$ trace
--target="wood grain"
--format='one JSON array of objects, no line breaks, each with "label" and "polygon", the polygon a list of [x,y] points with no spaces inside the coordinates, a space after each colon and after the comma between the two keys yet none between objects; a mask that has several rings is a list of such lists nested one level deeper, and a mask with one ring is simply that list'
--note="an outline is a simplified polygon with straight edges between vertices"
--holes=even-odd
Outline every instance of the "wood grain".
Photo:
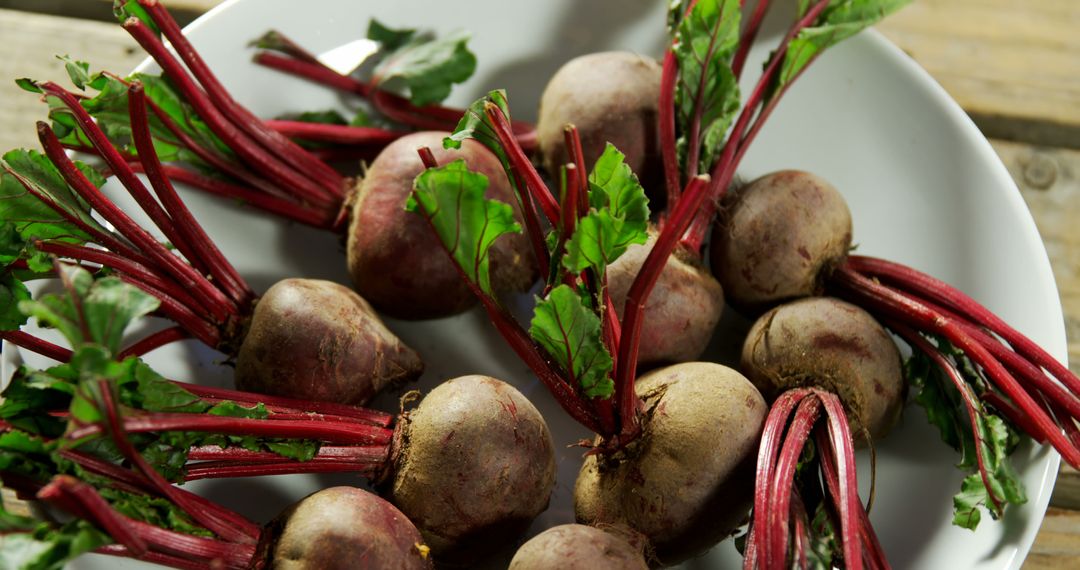
[{"label": "wood grain", "polygon": [[878,29],[909,54],[933,76],[972,117],[988,136],[1056,146],[1080,147],[1080,32],[1080,11],[1075,0],[918,0],[879,24]]},{"label": "wood grain", "polygon": [[45,80],[53,80],[66,86],[70,85],[62,64],[54,56],[67,54],[90,63],[93,70],[107,69],[123,73],[130,70],[145,57],[134,41],[130,39],[118,24],[25,13],[11,10],[0,10],[0,36],[4,43],[0,60],[0,124],[0,148],[5,150],[18,147],[38,147],[33,121],[46,119],[46,108],[37,95],[23,91],[14,84],[13,79],[23,77]]}]

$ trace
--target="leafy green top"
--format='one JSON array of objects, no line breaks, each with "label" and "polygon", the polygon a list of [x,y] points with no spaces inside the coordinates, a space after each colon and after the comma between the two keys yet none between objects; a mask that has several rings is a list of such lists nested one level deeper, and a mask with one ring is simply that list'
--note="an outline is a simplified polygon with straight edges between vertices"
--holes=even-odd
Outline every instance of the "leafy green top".
[{"label": "leafy green top", "polygon": [[[916,392],[916,402],[924,408],[931,424],[937,427],[944,442],[962,454],[957,467],[968,474],[963,481],[960,492],[954,496],[954,525],[974,530],[981,520],[980,506],[986,509],[994,519],[1001,518],[1005,504],[1023,504],[1027,500],[1023,485],[1009,458],[1020,439],[1014,428],[979,400],[977,394],[990,388],[972,362],[958,349],[942,338],[935,338],[936,343],[942,353],[950,358],[975,395],[977,406],[974,431],[963,396],[941,369],[924,353],[917,350],[905,364],[905,374],[909,383]],[[981,451],[989,487],[989,491],[979,471],[978,455]]]},{"label": "leafy green top", "polygon": [[521,227],[514,219],[512,207],[500,201],[485,199],[484,193],[488,185],[487,176],[469,170],[462,158],[446,165],[426,170],[416,178],[413,192],[405,206],[409,211],[422,214],[427,218],[457,265],[471,282],[487,295],[495,296],[490,280],[490,249],[498,237],[510,233],[520,233]]},{"label": "leafy green top", "polygon": [[[695,167],[696,172],[708,172],[719,156],[727,131],[739,109],[740,97],[737,81],[730,65],[739,43],[741,10],[739,0],[698,0],[688,14],[684,2],[672,2],[670,20],[675,23],[673,51],[677,59],[680,72],[675,92],[675,105],[679,137],[677,141],[681,159],[685,161],[689,153],[699,155],[699,166]],[[699,153],[690,152],[690,132],[697,120]]]},{"label": "leafy green top", "polygon": [[631,244],[646,243],[649,215],[648,200],[636,176],[625,162],[625,155],[609,143],[597,161],[589,177],[589,199],[590,209],[587,215],[578,221],[576,229],[566,244],[566,253],[562,258],[562,265],[576,275],[591,268],[602,282],[608,266],[622,255]]},{"label": "leafy green top", "polygon": [[369,25],[367,38],[380,43],[380,52],[376,55],[378,62],[373,69],[371,82],[374,86],[406,96],[416,105],[423,106],[440,102],[448,96],[453,84],[462,82],[469,78],[475,70],[477,61],[466,45],[471,36],[468,32],[457,31],[440,38],[429,32],[422,32],[412,29],[390,29],[373,18]]},{"label": "leafy green top", "polygon": [[[104,233],[110,233],[93,218],[90,208],[68,185],[56,167],[45,155],[33,150],[14,150],[4,154],[0,160],[0,265],[6,266],[20,259],[25,260],[32,271],[45,272],[51,269],[52,261],[48,256],[36,250],[34,243],[37,239],[77,244],[83,244],[91,239],[85,228]],[[96,171],[83,163],[76,163],[81,172],[93,185],[100,187],[105,179]],[[56,204],[65,212],[62,216],[47,204]]]},{"label": "leafy green top", "polygon": [[[821,52],[872,25],[907,4],[912,0],[832,0],[816,19],[812,25],[801,30],[791,42],[784,56],[780,72],[770,86],[767,99],[771,99],[788,84]],[[813,0],[799,0],[798,7],[799,18],[805,16],[813,4]]]}]

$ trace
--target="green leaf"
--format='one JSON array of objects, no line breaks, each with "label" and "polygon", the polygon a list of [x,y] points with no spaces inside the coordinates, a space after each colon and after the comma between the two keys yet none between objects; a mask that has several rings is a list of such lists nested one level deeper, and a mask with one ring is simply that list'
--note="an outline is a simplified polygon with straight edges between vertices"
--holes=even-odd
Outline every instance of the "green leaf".
[{"label": "green leaf", "polygon": [[377,20],[372,18],[369,23],[369,27],[367,33],[367,38],[379,43],[384,50],[391,51],[395,50],[407,44],[416,34],[416,29],[393,29],[386,26]]},{"label": "green leaf", "polygon": [[603,276],[607,266],[621,256],[631,244],[641,244],[646,242],[649,215],[648,200],[636,176],[624,161],[625,156],[609,143],[595,165],[589,177],[589,192],[590,212],[579,221],[574,233],[566,244],[566,254],[562,259],[563,266],[576,274],[591,267],[599,276]]},{"label": "green leaf", "polygon": [[490,248],[501,235],[521,232],[521,227],[514,219],[512,206],[499,201],[486,199],[484,194],[489,182],[486,176],[469,170],[464,160],[460,159],[443,166],[426,170],[415,179],[413,192],[406,205],[407,211],[419,213],[429,220],[441,241],[468,279],[478,286],[486,295],[494,296],[490,281]]},{"label": "green leaf", "polygon": [[88,84],[92,81],[89,71],[89,64],[86,62],[74,60],[66,56],[56,56],[60,61],[64,62],[66,70],[72,83],[80,90],[84,90]]},{"label": "green leaf", "polygon": [[699,0],[688,15],[679,21],[673,49],[679,65],[679,80],[675,92],[675,107],[680,136],[676,143],[682,147],[689,145],[688,136],[695,122],[699,121],[699,165],[695,170],[707,172],[719,156],[727,131],[740,107],[740,97],[737,81],[731,69],[731,60],[738,46],[740,27],[740,2],[736,0]]},{"label": "green leaf", "polygon": [[537,300],[529,331],[530,335],[565,371],[569,380],[578,384],[587,396],[605,398],[613,394],[614,384],[610,377],[613,361],[602,340],[600,320],[588,303],[584,302],[578,292],[567,285],[561,285],[551,290],[546,298]]},{"label": "green leaf", "polygon": [[[1019,443],[1019,434],[1008,422],[981,403],[980,394],[990,388],[981,372],[962,351],[942,338],[932,338],[938,350],[951,361],[965,382],[965,390],[971,390],[971,396],[977,403],[973,430],[971,417],[964,398],[948,376],[923,353],[915,352],[905,365],[905,373],[910,384],[916,392],[916,401],[926,410],[928,418],[938,429],[944,441],[962,454],[957,467],[968,474],[963,481],[960,492],[954,496],[954,525],[974,530],[981,519],[981,509],[986,509],[994,520],[1002,517],[1004,507],[1009,504],[1024,504],[1027,500],[1026,493],[1009,457]],[[979,453],[981,453],[986,475],[985,483],[979,471]],[[1000,509],[991,498],[991,492],[1000,504]]]},{"label": "green leaf", "polygon": [[114,0],[113,12],[115,17],[120,23],[124,23],[128,18],[136,18],[146,25],[157,34],[161,33],[147,11],[138,2],[138,0]]},{"label": "green leaf", "polygon": [[372,19],[367,36],[381,44],[380,60],[373,70],[372,82],[379,87],[408,97],[414,105],[421,106],[439,103],[449,95],[453,84],[465,82],[476,69],[476,57],[468,49],[466,45],[471,35],[463,31],[454,32],[443,38],[437,38],[427,33],[418,33],[414,30],[391,30]]},{"label": "green leaf", "polygon": [[31,532],[20,532],[3,536],[3,547],[0,551],[0,568],[7,568],[27,570],[61,570],[65,563],[85,553],[112,542],[106,534],[84,520],[76,520],[55,528],[46,523],[41,523]]},{"label": "green leaf", "polygon": [[[780,71],[776,79],[770,86],[766,100],[770,99],[796,77],[821,52],[872,25],[891,13],[908,4],[911,0],[833,0],[810,27],[804,28],[792,40],[784,56]],[[801,3],[799,12],[803,14],[809,9],[809,3]]]},{"label": "green leaf", "polygon": [[104,277],[96,280],[85,270],[77,266],[61,265],[60,272],[66,288],[65,294],[43,296],[39,301],[24,301],[20,303],[20,309],[47,325],[57,328],[74,348],[90,343],[98,344],[114,354],[120,352],[125,329],[135,320],[154,311],[159,305],[159,301],[154,297],[115,277]]},{"label": "green leaf", "polygon": [[225,401],[215,405],[206,412],[210,414],[218,416],[255,419],[266,419],[269,415],[269,413],[264,405],[260,403],[253,407],[248,408],[231,401]]},{"label": "green leaf", "polygon": [[15,82],[17,86],[26,91],[39,94],[43,93],[42,89],[38,86],[36,81],[28,78],[17,78]]},{"label": "green leaf", "polygon": [[20,302],[27,301],[31,298],[29,291],[25,285],[11,273],[5,272],[0,275],[0,330],[7,331],[18,330],[28,319],[18,308]]},{"label": "green leaf", "polygon": [[834,566],[834,560],[841,549],[836,536],[836,531],[833,525],[825,502],[820,502],[815,510],[810,526],[810,547],[806,551],[809,568],[816,570],[832,570]]},{"label": "green leaf", "polygon": [[460,149],[463,141],[467,139],[473,139],[481,143],[499,158],[508,174],[510,166],[509,158],[500,143],[493,126],[487,117],[485,109],[488,104],[495,104],[509,120],[511,116],[505,90],[493,90],[483,97],[475,101],[469,106],[452,134],[443,141],[444,148],[451,149]]},{"label": "green leaf", "polygon": [[[0,232],[0,264],[7,265],[18,259],[25,259],[32,270],[42,272],[50,270],[52,263],[49,257],[37,251],[33,245],[34,240],[45,240],[76,244],[82,244],[90,240],[90,235],[50,207],[46,201],[55,204],[70,217],[95,230],[108,233],[92,216],[89,206],[67,185],[59,171],[45,155],[31,150],[13,150],[0,157],[0,218],[3,222],[3,228]],[[90,181],[97,186],[103,183],[102,176],[83,164],[81,170],[90,176]]]}]

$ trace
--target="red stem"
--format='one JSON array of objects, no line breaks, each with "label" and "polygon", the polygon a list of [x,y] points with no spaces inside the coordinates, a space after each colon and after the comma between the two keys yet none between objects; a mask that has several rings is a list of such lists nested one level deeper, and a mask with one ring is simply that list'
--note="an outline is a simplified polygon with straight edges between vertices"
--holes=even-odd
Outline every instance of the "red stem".
[{"label": "red stem", "polygon": [[61,257],[98,264],[116,270],[119,278],[139,288],[158,299],[160,303],[159,310],[210,346],[216,346],[220,341],[220,331],[196,300],[174,283],[158,276],[149,269],[123,259],[113,253],[82,246],[38,241],[34,246],[40,251]]},{"label": "red stem", "polygon": [[172,82],[216,135],[243,160],[255,170],[262,173],[281,187],[289,190],[300,199],[308,201],[312,206],[322,209],[331,210],[336,214],[341,198],[329,193],[327,189],[305,175],[292,168],[293,163],[272,155],[251,138],[219,110],[205,92],[196,85],[179,62],[168,51],[154,32],[136,18],[130,18],[123,24],[129,33],[163,69],[164,73]]},{"label": "red stem", "polygon": [[37,499],[55,504],[79,517],[90,521],[101,528],[113,539],[138,556],[144,555],[150,549],[141,536],[132,529],[128,519],[117,512],[89,485],[69,475],[57,475],[37,493]]},{"label": "red stem", "polygon": [[531,195],[539,204],[549,222],[553,225],[557,225],[559,218],[559,206],[557,201],[544,183],[539,174],[515,139],[510,125],[506,117],[498,106],[488,101],[485,105],[485,113],[492,125],[495,133],[508,158],[523,179],[527,194]]},{"label": "red stem", "polygon": [[678,245],[679,240],[705,199],[709,178],[705,176],[698,176],[691,180],[672,212],[666,226],[661,232],[629,289],[624,309],[618,359],[619,365],[615,383],[624,398],[619,403],[619,415],[623,425],[623,435],[633,437],[640,428],[637,415],[640,402],[632,385],[636,376],[637,358],[644,316],[644,306],[671,254]]},{"label": "red stem", "polygon": [[768,502],[764,527],[768,530],[768,535],[761,538],[763,547],[762,556],[767,568],[785,568],[788,553],[790,504],[795,471],[810,433],[821,411],[821,400],[809,389],[809,396],[801,400],[793,416],[775,465],[773,479],[765,483],[771,487],[771,500]]},{"label": "red stem", "polygon": [[183,33],[179,26],[164,7],[156,0],[139,0],[139,4],[145,8],[152,19],[218,108],[254,140],[268,150],[280,160],[296,167],[297,171],[320,183],[327,195],[340,200],[344,199],[344,187],[341,175],[308,153],[301,147],[282,135],[269,128],[246,108],[236,102],[221,84]]},{"label": "red stem", "polygon": [[116,356],[116,360],[121,361],[131,356],[140,357],[162,346],[178,341],[190,338],[190,333],[184,328],[180,326],[174,326],[156,332],[138,341],[119,352]]},{"label": "red stem", "polygon": [[0,338],[9,342],[15,345],[59,362],[66,362],[70,360],[72,353],[69,349],[64,348],[19,330],[20,331],[0,331]]},{"label": "red stem", "polygon": [[353,473],[368,474],[372,470],[365,470],[352,463],[342,462],[285,462],[276,464],[257,463],[249,464],[198,466],[188,468],[185,477],[185,481],[192,481],[206,479],[248,477],[299,474],[330,473]]},{"label": "red stem", "polygon": [[989,379],[1017,404],[1022,412],[1030,417],[1037,428],[1071,466],[1080,468],[1080,451],[1061,432],[1054,422],[1024,389],[992,355],[953,321],[913,299],[860,275],[851,265],[840,266],[833,274],[831,281],[840,288],[845,295],[873,311],[879,311],[919,331],[944,336],[955,346],[963,351],[974,362],[981,366]]},{"label": "red stem", "polygon": [[660,96],[658,107],[658,126],[661,156],[664,170],[665,182],[667,193],[667,206],[671,207],[678,202],[681,188],[680,175],[678,164],[674,97],[678,74],[678,62],[673,50],[669,49],[665,54],[661,79]]},{"label": "red stem", "polygon": [[771,482],[775,479],[775,464],[779,454],[788,420],[796,406],[809,394],[806,390],[790,390],[781,394],[773,403],[764,424],[757,457],[752,525],[747,544],[747,554],[744,560],[744,570],[751,570],[759,566],[759,557],[764,557],[765,547],[761,544],[769,535],[766,517],[769,511],[772,486]]},{"label": "red stem", "polygon": [[[230,435],[286,438],[291,439],[310,439],[340,444],[388,445],[392,436],[392,431],[385,428],[365,425],[353,422],[336,422],[313,420],[285,420],[236,418],[187,413],[147,413],[123,418],[123,430],[128,433],[139,433],[159,431],[185,431],[208,432]],[[71,431],[66,437],[74,441],[104,433],[102,427],[96,424],[79,427]]]},{"label": "red stem", "polygon": [[[216,246],[179,197],[175,189],[163,172],[161,163],[155,151],[147,117],[144,90],[141,84],[136,82],[129,89],[129,106],[132,134],[138,154],[153,188],[165,210],[186,248],[181,250],[189,261],[198,260],[204,265],[219,287],[237,304],[235,308],[238,313],[246,311],[256,296],[254,292]],[[134,172],[129,171],[129,176],[137,182]]]},{"label": "red stem", "polygon": [[760,29],[762,23],[770,5],[770,0],[758,0],[750,19],[746,25],[743,33],[740,39],[738,48],[732,60],[732,70],[736,79],[740,78],[746,59]]},{"label": "red stem", "polygon": [[[68,449],[63,449],[58,452],[65,458],[76,463],[82,468],[87,471],[113,480],[114,484],[125,485],[142,493],[157,494],[155,485],[139,473],[124,468],[112,463],[81,452]],[[216,517],[227,521],[234,526],[243,530],[246,535],[257,536],[261,530],[259,526],[239,514],[197,494],[176,487],[175,491],[202,510],[213,512]]]},{"label": "red stem", "polygon": [[[171,180],[191,186],[212,194],[237,200],[275,215],[281,216],[291,220],[321,229],[328,229],[333,221],[328,210],[315,209],[308,205],[263,194],[242,186],[238,186],[221,180],[207,177],[178,166],[162,165],[162,172]],[[132,168],[137,172],[146,172],[141,163],[132,163]]]},{"label": "red stem", "polygon": [[1047,370],[1074,394],[1080,394],[1080,379],[1051,355],[979,303],[954,287],[929,275],[893,262],[862,256],[850,256],[849,262],[857,271],[875,276],[881,280],[899,284],[903,289],[935,301],[953,310],[1004,339],[1018,353],[1034,364]]},{"label": "red stem", "polygon": [[100,432],[107,430],[121,455],[135,466],[154,487],[156,491],[176,505],[196,522],[226,540],[244,543],[255,543],[258,537],[247,534],[243,529],[234,526],[226,519],[221,518],[214,512],[200,508],[161,476],[142,456],[135,448],[127,437],[126,420],[121,415],[113,394],[115,387],[110,380],[101,379],[96,383],[103,407],[104,422],[92,426]]},{"label": "red stem", "polygon": [[996,512],[1002,513],[1002,502],[995,495],[988,476],[984,455],[984,449],[987,444],[982,438],[978,426],[978,412],[981,408],[980,404],[970,385],[965,381],[960,373],[952,363],[935,347],[915,331],[898,323],[890,322],[886,325],[902,337],[914,348],[919,350],[933,361],[952,383],[964,400],[965,406],[976,447],[976,456],[978,469],[983,484]]},{"label": "red stem", "polygon": [[256,53],[254,59],[255,63],[335,89],[356,94],[362,97],[367,97],[371,91],[368,85],[351,77],[341,74],[319,63],[305,61],[269,52],[264,51]]},{"label": "red stem", "polygon": [[346,417],[381,427],[387,427],[392,424],[395,416],[379,411],[336,403],[300,400],[284,397],[257,394],[221,388],[216,388],[179,382],[173,382],[189,392],[204,399],[215,399],[232,401],[239,404],[252,405],[262,403],[272,410],[277,409],[299,412],[304,411]]},{"label": "red stem", "polygon": [[[178,281],[179,285],[198,294],[201,298],[201,303],[217,322],[223,322],[235,309],[226,297],[193,268],[168,250],[111,201],[83,175],[69,158],[48,124],[38,122],[38,132],[46,154],[58,169],[65,180],[87,203],[154,262],[158,265],[158,269],[166,272]],[[103,155],[114,149],[106,140],[105,147],[97,147]],[[91,130],[100,131],[91,123]]]},{"label": "red stem", "polygon": [[814,391],[824,408],[826,415],[828,439],[831,445],[833,459],[837,468],[839,485],[838,494],[834,495],[840,516],[842,545],[846,570],[861,570],[863,561],[860,551],[862,528],[859,513],[863,508],[859,498],[853,440],[844,408],[838,396],[831,393],[815,389]]},{"label": "red stem", "polygon": [[385,145],[403,136],[409,132],[369,127],[304,122],[300,121],[280,120],[266,120],[266,124],[271,128],[287,137],[302,139],[307,141],[333,143],[351,145]]}]

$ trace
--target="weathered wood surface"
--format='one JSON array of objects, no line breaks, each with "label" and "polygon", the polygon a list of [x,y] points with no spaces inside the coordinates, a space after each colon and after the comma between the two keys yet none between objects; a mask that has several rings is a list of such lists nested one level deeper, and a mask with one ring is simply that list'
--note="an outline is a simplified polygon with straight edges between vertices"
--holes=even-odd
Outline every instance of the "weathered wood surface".
[{"label": "weathered wood surface", "polygon": [[18,147],[38,147],[33,120],[46,118],[46,108],[37,95],[23,91],[14,84],[14,78],[27,77],[42,80],[54,80],[66,86],[70,85],[62,63],[55,59],[54,55],[70,55],[91,63],[94,69],[106,69],[125,72],[144,59],[144,55],[118,24],[36,14],[0,9],[0,126],[0,148],[5,150]]},{"label": "weathered wood surface", "polygon": [[1080,16],[1080,4],[1073,0],[917,0],[879,25],[878,29],[916,59],[968,112],[988,136],[1045,145],[1080,147]]},{"label": "weathered wood surface", "polygon": [[[1073,0],[920,0],[882,25],[880,29],[930,71],[989,134],[1024,142],[991,141],[1012,174],[1031,210],[1050,253],[1065,313],[1072,369],[1080,372],[1080,224],[1074,223],[1080,210],[1080,152],[1057,147],[1080,147],[1080,23],[1080,3]],[[45,117],[43,105],[31,94],[18,90],[10,80],[16,77],[65,80],[63,68],[51,55],[70,54],[91,62],[96,69],[128,70],[144,58],[117,24],[84,19],[108,20],[108,0],[0,0],[0,149],[37,145],[31,120]],[[1080,473],[1063,467],[1044,523],[1024,568],[1030,570],[1080,568]],[[170,0],[166,4],[191,17],[216,4],[219,0]],[[6,9],[14,7],[80,18],[59,17]]]}]

